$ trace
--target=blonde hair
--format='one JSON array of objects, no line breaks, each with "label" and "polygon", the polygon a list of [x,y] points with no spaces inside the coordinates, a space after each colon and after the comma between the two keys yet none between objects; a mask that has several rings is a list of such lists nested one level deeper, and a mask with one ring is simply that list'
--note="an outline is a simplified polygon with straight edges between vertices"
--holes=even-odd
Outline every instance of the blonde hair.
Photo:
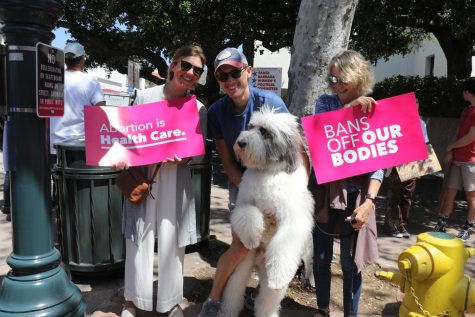
[{"label": "blonde hair", "polygon": [[[352,50],[346,50],[339,53],[332,58],[328,66],[328,74],[331,75],[331,68],[336,67],[339,71],[342,78],[339,78],[346,82],[351,82],[355,87],[360,96],[365,96],[369,94],[373,91],[374,81],[374,74],[372,68],[371,63],[364,58],[360,53]],[[329,84],[329,88],[334,92],[334,87]]]}]

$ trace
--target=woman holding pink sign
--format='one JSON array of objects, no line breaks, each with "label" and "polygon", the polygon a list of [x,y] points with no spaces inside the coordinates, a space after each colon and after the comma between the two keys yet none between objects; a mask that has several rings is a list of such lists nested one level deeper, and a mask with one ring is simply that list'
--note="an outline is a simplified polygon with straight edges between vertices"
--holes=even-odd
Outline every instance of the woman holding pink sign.
[{"label": "woman holding pink sign", "polygon": [[[357,317],[358,303],[362,286],[361,270],[378,258],[376,225],[374,200],[379,190],[383,177],[383,170],[357,176],[317,186],[314,174],[311,178],[310,188],[314,195],[316,206],[315,213],[316,225],[313,236],[314,248],[314,271],[317,302],[317,311],[314,317],[322,317],[329,316],[330,305],[331,263],[333,255],[333,242],[335,238],[340,238],[340,260],[343,273],[343,299],[344,317],[353,314]],[[332,95],[325,94],[319,97],[316,103],[316,114],[340,109],[344,107],[361,106],[363,112],[370,112],[377,102],[373,98],[365,96],[372,92],[374,79],[370,63],[364,59],[362,55],[354,51],[348,50],[340,53],[333,57],[328,66],[328,82]]]},{"label": "woman holding pink sign", "polygon": [[[197,243],[194,197],[189,163],[202,157],[181,158],[176,155],[161,163],[156,174],[157,164],[145,166],[144,170],[149,179],[155,175],[150,197],[140,204],[134,204],[127,200],[124,205],[123,230],[126,242],[126,254],[124,288],[125,303],[120,317],[135,317],[137,309],[153,311],[153,278],[155,237],[158,237],[158,278],[156,311],[175,317],[182,317],[183,313],[179,305],[183,298],[183,264],[186,245]],[[201,48],[194,45],[180,47],[175,53],[169,68],[166,84],[139,91],[134,104],[142,104],[185,97],[197,82],[204,71],[206,60]],[[197,101],[203,137],[206,130],[206,108]],[[126,163],[117,163],[114,168],[127,168]]]}]

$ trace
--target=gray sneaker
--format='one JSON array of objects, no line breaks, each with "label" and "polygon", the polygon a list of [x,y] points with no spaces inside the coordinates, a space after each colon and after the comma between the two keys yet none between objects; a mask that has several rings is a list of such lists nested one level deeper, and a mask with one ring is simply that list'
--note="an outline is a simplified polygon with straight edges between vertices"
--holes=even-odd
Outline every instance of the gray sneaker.
[{"label": "gray sneaker", "polygon": [[470,238],[470,230],[468,229],[461,229],[458,235],[456,236],[465,242]]},{"label": "gray sneaker", "polygon": [[410,238],[411,235],[410,234],[406,229],[405,227],[401,225],[398,231],[399,231],[399,232],[402,236],[402,237],[406,238]]},{"label": "gray sneaker", "polygon": [[180,306],[178,305],[177,305],[171,309],[168,313],[168,317],[184,317],[184,314]]},{"label": "gray sneaker", "polygon": [[446,232],[446,223],[438,222],[436,226],[434,227],[432,231],[437,232]]},{"label": "gray sneaker", "polygon": [[392,232],[391,235],[392,237],[401,238],[403,237],[403,234],[398,230],[396,230]]},{"label": "gray sneaker", "polygon": [[217,302],[210,299],[209,299],[203,303],[202,308],[198,316],[199,317],[217,317],[220,307],[220,302]]}]

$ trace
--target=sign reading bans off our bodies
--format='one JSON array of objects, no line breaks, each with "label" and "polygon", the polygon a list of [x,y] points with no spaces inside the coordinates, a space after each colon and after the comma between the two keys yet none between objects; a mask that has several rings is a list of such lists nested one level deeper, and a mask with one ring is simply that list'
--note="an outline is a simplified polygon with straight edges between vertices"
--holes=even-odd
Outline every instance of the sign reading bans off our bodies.
[{"label": "sign reading bans off our bodies", "polygon": [[110,166],[119,162],[125,162],[130,166],[144,165],[163,161],[166,157],[173,158],[175,154],[182,158],[203,155],[205,151],[197,104],[195,96],[163,101],[129,107],[109,107],[85,106],[85,121],[86,164],[94,166]]},{"label": "sign reading bans off our bodies", "polygon": [[362,113],[360,106],[351,107],[301,118],[307,139],[318,183],[324,183],[370,172],[380,169],[427,158],[427,151],[422,131],[414,92],[381,100],[373,108],[372,113]]}]

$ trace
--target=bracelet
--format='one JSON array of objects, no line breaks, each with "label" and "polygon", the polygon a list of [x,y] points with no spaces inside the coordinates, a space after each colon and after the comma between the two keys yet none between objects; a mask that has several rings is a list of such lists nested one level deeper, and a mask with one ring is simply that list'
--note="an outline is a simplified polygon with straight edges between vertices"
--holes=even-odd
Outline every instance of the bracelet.
[{"label": "bracelet", "polygon": [[371,194],[367,193],[369,194],[366,194],[365,199],[368,199],[374,202],[374,201],[376,197],[375,195]]}]

